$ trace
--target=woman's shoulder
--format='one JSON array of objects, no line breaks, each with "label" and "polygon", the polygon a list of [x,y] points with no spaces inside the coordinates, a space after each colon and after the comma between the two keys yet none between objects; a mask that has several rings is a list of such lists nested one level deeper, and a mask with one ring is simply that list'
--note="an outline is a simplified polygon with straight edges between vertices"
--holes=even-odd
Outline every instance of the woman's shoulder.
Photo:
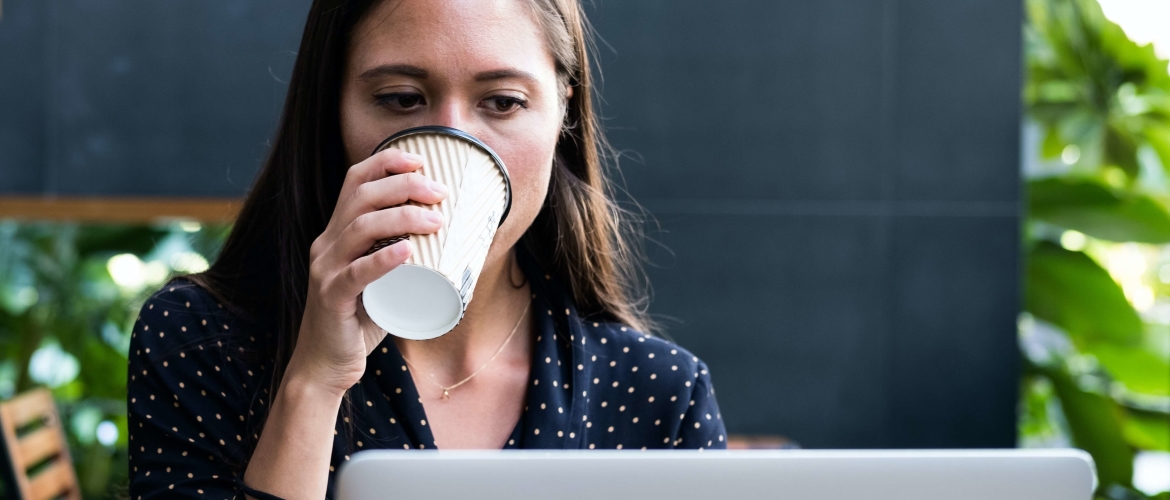
[{"label": "woman's shoulder", "polygon": [[209,292],[189,279],[180,277],[173,279],[164,286],[149,296],[144,302],[140,314],[140,320],[151,320],[156,323],[177,323],[191,318],[208,319],[224,314],[222,304],[218,303]]},{"label": "woman's shoulder", "polygon": [[133,354],[155,354],[151,358],[165,356],[178,352],[202,351],[210,350],[221,354],[230,349],[241,353],[259,348],[268,337],[261,337],[254,324],[234,313],[204,288],[187,278],[175,278],[147,298],[141,307],[131,339]]},{"label": "woman's shoulder", "polygon": [[246,462],[248,447],[255,441],[257,420],[249,417],[265,411],[264,397],[269,380],[265,362],[253,362],[257,350],[246,348],[256,340],[257,332],[251,330],[207,291],[189,279],[174,279],[145,300],[131,334],[127,388],[128,415],[132,445],[129,458],[132,469],[132,488],[165,488],[172,468],[228,478],[234,467]]},{"label": "woman's shoulder", "polygon": [[[183,403],[186,412],[212,406],[213,402],[207,399],[218,397],[219,415],[226,413],[240,417],[240,423],[256,396],[267,384],[269,361],[258,332],[252,331],[210,293],[190,280],[180,278],[173,280],[145,300],[134,326],[130,340],[128,393],[132,404],[137,400],[144,415],[158,396],[166,401],[173,399],[176,410]],[[161,418],[163,410],[155,407],[155,416]],[[172,417],[184,419],[186,414]]]},{"label": "woman's shoulder", "polygon": [[266,361],[272,338],[268,330],[234,312],[203,287],[189,279],[181,277],[174,279],[145,299],[131,333],[131,360],[147,366],[160,365],[164,367],[175,363],[212,365],[215,371],[229,371],[229,365],[245,368],[248,363]]},{"label": "woman's shoulder", "polygon": [[726,446],[724,427],[707,366],[699,357],[670,340],[645,334],[625,324],[598,322],[584,323],[584,342],[576,342],[594,366],[589,375],[588,418],[605,432],[590,434],[590,446],[610,447],[679,448],[722,448]]},{"label": "woman's shoulder", "polygon": [[694,380],[708,375],[708,368],[701,359],[688,350],[670,340],[644,333],[627,325],[616,322],[586,321],[583,328],[586,336],[586,345],[592,343],[591,347],[585,350],[595,352],[600,360],[608,359],[613,368],[624,366],[629,371],[639,370],[654,375],[654,379],[667,384],[674,382],[681,386],[690,387]]}]

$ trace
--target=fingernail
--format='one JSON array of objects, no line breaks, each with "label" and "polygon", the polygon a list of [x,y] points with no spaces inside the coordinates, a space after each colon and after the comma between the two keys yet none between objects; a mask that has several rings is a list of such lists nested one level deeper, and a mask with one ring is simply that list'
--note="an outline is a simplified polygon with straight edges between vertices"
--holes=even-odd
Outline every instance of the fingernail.
[{"label": "fingernail", "polygon": [[441,213],[437,211],[431,210],[424,210],[424,217],[429,221],[436,224],[440,224],[443,218]]},{"label": "fingernail", "polygon": [[422,163],[424,159],[421,155],[409,152],[402,152],[402,158],[412,163]]},{"label": "fingernail", "polygon": [[443,184],[439,182],[432,180],[428,180],[428,187],[435,193],[444,195],[448,193],[447,187]]},{"label": "fingernail", "polygon": [[390,247],[391,251],[398,257],[404,257],[410,252],[411,244],[409,240],[404,240],[395,244]]}]

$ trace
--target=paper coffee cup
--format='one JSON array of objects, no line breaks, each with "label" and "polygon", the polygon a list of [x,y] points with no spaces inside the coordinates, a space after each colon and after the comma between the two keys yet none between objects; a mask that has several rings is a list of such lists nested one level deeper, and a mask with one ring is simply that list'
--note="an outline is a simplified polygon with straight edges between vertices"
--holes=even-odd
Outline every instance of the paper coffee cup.
[{"label": "paper coffee cup", "polygon": [[415,250],[406,262],[367,286],[361,296],[365,310],[374,323],[389,333],[406,339],[423,340],[438,337],[452,330],[462,318],[473,292],[495,233],[508,214],[511,202],[511,186],[505,165],[488,146],[468,133],[448,127],[428,126],[405,130],[386,139],[375,149],[374,154],[390,147],[424,156],[423,166],[417,172],[448,187],[448,198],[436,205],[414,204],[443,213],[443,225],[437,233],[422,235],[412,234],[380,241],[369,251],[374,251],[408,238]]}]

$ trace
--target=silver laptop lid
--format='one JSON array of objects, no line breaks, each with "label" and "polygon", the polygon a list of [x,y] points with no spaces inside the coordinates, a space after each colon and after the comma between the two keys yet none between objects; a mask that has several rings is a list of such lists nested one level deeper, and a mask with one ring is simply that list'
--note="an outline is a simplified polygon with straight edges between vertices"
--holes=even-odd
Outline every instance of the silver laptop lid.
[{"label": "silver laptop lid", "polygon": [[705,500],[721,499],[852,500],[1089,500],[1096,486],[1095,469],[1090,455],[1078,450],[970,450],[826,451],[814,450],[746,451],[409,451],[378,450],[358,453],[341,468],[337,486],[338,500],[367,500],[389,498],[400,500],[508,499]]}]

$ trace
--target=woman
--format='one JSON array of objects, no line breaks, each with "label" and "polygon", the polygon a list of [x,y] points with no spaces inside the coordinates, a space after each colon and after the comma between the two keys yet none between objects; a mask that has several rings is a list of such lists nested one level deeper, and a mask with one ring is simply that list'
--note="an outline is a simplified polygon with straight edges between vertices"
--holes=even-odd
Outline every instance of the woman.
[{"label": "woman", "polygon": [[[329,497],[334,472],[357,451],[369,449],[543,448],[566,449],[724,448],[725,433],[705,365],[685,350],[650,335],[640,299],[630,286],[636,274],[602,168],[603,141],[592,106],[586,23],[576,0],[316,0],[310,11],[280,126],[270,154],[215,265],[205,273],[173,281],[146,301],[133,334],[129,375],[131,497]],[[362,288],[406,260],[413,249],[407,240],[365,256],[375,241],[403,234],[427,234],[439,229],[440,214],[405,202],[438,203],[448,189],[417,174],[421,158],[393,149],[366,157],[384,137],[420,125],[441,125],[465,130],[492,146],[508,167],[513,185],[512,211],[498,231],[463,321],[451,332],[431,341],[410,341],[387,335],[370,321],[359,304]]]}]

